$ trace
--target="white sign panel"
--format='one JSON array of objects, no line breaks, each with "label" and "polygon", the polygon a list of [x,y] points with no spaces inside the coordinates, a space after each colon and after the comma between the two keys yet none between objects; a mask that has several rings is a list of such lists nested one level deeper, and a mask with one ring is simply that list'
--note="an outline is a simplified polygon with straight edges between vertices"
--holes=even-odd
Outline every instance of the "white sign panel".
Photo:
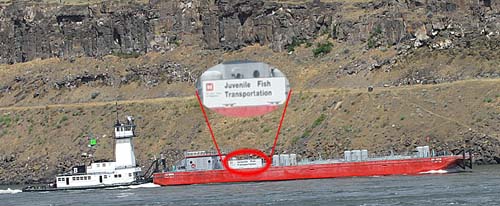
[{"label": "white sign panel", "polygon": [[247,159],[243,160],[229,160],[228,162],[230,167],[234,169],[240,169],[257,168],[261,168],[263,165],[262,159]]},{"label": "white sign panel", "polygon": [[234,79],[222,80],[208,80],[202,82],[203,98],[203,104],[209,108],[234,107],[255,106],[278,105],[283,104],[286,100],[286,79],[283,77],[273,77],[271,78]]}]

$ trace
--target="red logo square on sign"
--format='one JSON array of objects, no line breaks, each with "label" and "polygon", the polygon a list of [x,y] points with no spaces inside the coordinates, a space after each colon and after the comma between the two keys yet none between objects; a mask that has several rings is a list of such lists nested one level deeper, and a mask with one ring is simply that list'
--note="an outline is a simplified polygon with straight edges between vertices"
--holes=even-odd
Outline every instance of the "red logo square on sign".
[{"label": "red logo square on sign", "polygon": [[209,91],[213,91],[214,89],[213,83],[207,83],[206,86],[206,90]]}]

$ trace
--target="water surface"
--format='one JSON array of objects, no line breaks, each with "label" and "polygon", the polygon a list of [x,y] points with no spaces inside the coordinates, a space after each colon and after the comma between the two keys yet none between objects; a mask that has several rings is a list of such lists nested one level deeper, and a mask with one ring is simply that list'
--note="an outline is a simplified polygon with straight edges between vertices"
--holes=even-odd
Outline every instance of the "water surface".
[{"label": "water surface", "polygon": [[116,189],[101,189],[91,190],[24,193],[19,191],[20,186],[0,186],[0,206],[21,205],[164,205],[341,205],[364,206],[391,205],[500,205],[500,165],[475,167],[473,172],[411,176],[364,177],[310,180],[252,183],[200,185],[160,187],[150,184],[137,187],[124,187]]}]

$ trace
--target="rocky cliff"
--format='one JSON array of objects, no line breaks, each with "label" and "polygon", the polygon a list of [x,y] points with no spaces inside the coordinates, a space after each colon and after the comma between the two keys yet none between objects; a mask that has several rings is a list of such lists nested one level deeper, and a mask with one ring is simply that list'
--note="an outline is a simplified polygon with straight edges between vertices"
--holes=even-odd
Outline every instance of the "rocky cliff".
[{"label": "rocky cliff", "polygon": [[152,0],[148,4],[132,3],[127,4],[111,1],[96,4],[82,5],[73,5],[14,3],[2,8],[0,14],[1,63],[16,63],[29,61],[34,59],[56,57],[71,58],[83,56],[98,57],[114,53],[125,54],[142,54],[155,51],[164,52],[176,47],[180,43],[201,45],[208,49],[236,50],[245,46],[255,44],[268,45],[275,51],[283,51],[296,41],[313,39],[326,33],[335,39],[353,44],[365,44],[369,48],[398,46],[403,53],[412,47],[428,46],[434,49],[443,49],[451,47],[470,48],[481,46],[494,50],[499,48],[499,3],[490,0],[464,1],[428,0],[424,1],[410,0],[401,1],[391,0],[357,1],[353,3],[346,1],[315,1],[303,3],[292,2],[286,3],[261,0],[250,1],[246,0],[231,1],[227,0],[174,0],[168,1]]}]

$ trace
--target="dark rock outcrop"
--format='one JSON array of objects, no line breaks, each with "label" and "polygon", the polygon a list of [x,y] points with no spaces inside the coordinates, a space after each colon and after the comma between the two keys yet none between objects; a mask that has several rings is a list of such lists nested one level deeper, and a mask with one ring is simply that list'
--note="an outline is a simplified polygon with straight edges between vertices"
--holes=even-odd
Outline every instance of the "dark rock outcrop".
[{"label": "dark rock outcrop", "polygon": [[233,50],[256,43],[269,46],[275,51],[282,51],[296,39],[309,40],[325,33],[336,39],[353,43],[365,43],[371,48],[404,43],[418,47],[426,45],[436,49],[475,44],[477,38],[481,39],[482,44],[493,49],[498,48],[499,29],[498,18],[499,4],[489,1],[474,2],[441,0],[424,1],[407,1],[381,0],[364,3],[352,3],[358,9],[366,13],[354,19],[349,11],[343,11],[348,3],[326,3],[319,1],[300,4],[286,4],[258,0],[254,1],[244,0],[231,1],[225,0],[212,1],[204,0],[174,0],[170,1],[152,1],[148,4],[126,4],[110,1],[94,5],[49,5],[29,3],[14,3],[1,9],[0,14],[0,63],[11,63],[24,62],[39,58],[60,57],[69,58],[81,56],[97,57],[113,53],[124,54],[141,54],[153,51],[167,51],[177,46],[182,41],[189,45],[198,44],[209,49],[218,49]]},{"label": "dark rock outcrop", "polygon": [[474,155],[474,159],[477,164],[500,164],[500,141],[494,137],[484,134],[473,132],[469,132],[465,134],[466,142],[473,150]]},{"label": "dark rock outcrop", "polygon": [[[30,72],[22,76],[17,76],[11,81],[1,83],[4,85],[0,90],[0,98],[7,93],[16,93],[16,100],[20,101],[28,96],[25,94],[32,94],[33,98],[40,98],[47,94],[51,89],[60,90],[71,90],[85,85],[85,86],[97,88],[107,86],[123,86],[133,82],[150,87],[156,86],[163,81],[169,84],[176,82],[185,82],[193,84],[196,80],[197,73],[182,65],[169,61],[159,64],[135,66],[128,66],[123,74],[103,72],[93,71],[83,71],[76,74],[68,74],[59,79],[50,79],[44,72],[34,75]],[[92,94],[93,99],[100,94]]]}]

